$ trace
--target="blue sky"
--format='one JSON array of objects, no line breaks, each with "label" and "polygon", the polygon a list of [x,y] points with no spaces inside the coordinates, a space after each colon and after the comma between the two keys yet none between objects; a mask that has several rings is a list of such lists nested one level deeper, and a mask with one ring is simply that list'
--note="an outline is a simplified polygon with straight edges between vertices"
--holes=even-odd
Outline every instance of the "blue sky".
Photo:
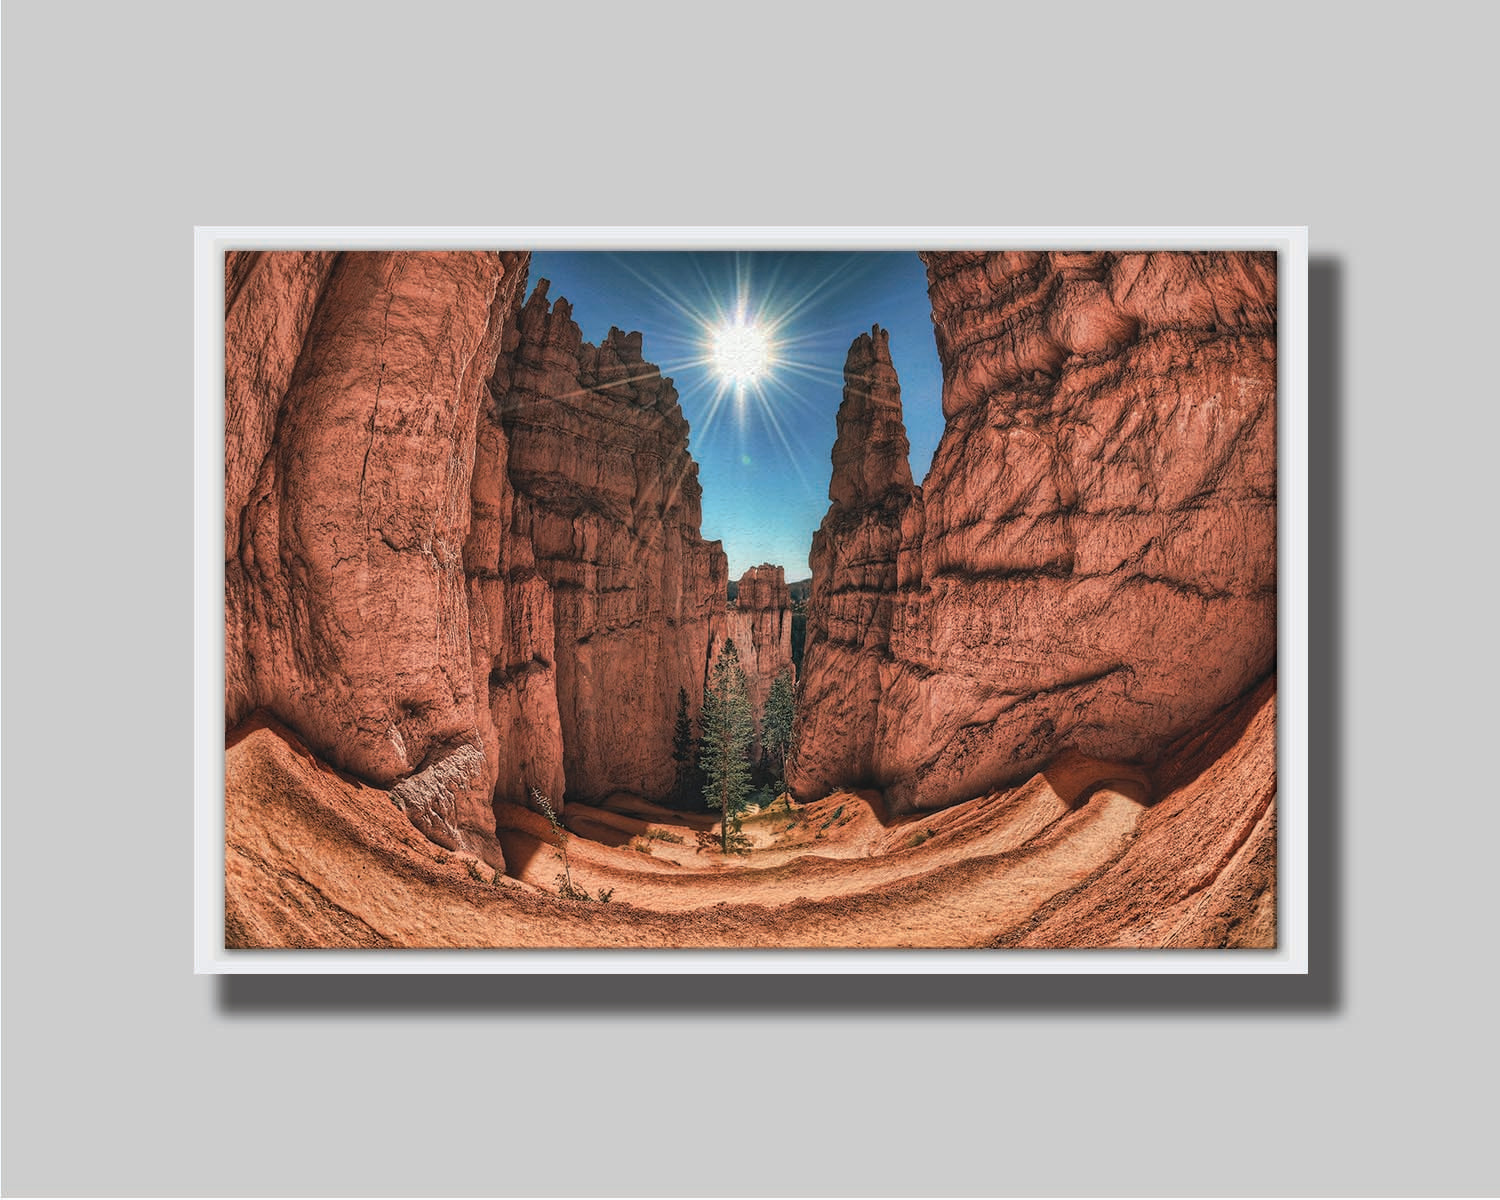
[{"label": "blue sky", "polygon": [[[532,255],[529,286],[546,277],[551,299],[568,298],[586,340],[598,344],[612,326],[643,332],[643,355],[674,380],[690,429],[690,446],[703,486],[703,536],[724,541],[731,580],[762,561],[784,565],[788,580],[807,578],[811,538],[828,508],[828,482],[844,363],[851,341],[877,323],[890,331],[891,352],[900,380],[915,481],[923,480],[942,430],[941,381],[923,267],[915,252],[537,252]],[[710,329],[737,317],[770,331],[771,359],[757,383],[740,387],[724,382],[712,361]]]}]

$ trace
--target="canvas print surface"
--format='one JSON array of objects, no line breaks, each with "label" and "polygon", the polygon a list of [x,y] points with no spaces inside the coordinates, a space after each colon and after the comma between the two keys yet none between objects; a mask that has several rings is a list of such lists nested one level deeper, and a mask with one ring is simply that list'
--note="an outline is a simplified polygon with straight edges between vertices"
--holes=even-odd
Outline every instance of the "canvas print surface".
[{"label": "canvas print surface", "polygon": [[1267,947],[1276,945],[1277,257],[1274,251],[536,252],[516,251],[236,251],[225,255],[225,946],[230,947],[914,948]]}]

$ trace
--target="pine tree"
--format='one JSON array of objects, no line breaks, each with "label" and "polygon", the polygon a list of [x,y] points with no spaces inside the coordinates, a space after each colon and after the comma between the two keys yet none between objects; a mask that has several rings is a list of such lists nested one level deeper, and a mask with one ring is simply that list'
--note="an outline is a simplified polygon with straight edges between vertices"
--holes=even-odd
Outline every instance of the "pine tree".
[{"label": "pine tree", "polygon": [[742,841],[739,834],[739,816],[750,790],[751,773],[749,753],[756,733],[747,682],[732,639],[727,639],[712,669],[700,716],[702,734],[699,765],[705,779],[703,795],[707,807],[719,809],[723,815],[721,825],[721,852],[728,854],[734,842]]},{"label": "pine tree", "polygon": [[691,721],[688,714],[688,698],[685,688],[680,687],[678,707],[674,731],[672,757],[676,765],[673,792],[673,805],[681,805],[687,795],[693,772],[696,746]]},{"label": "pine tree", "polygon": [[794,716],[794,702],[791,667],[782,668],[773,681],[762,720],[761,740],[764,751],[774,759],[779,774],[784,773],[786,759],[791,741]]}]

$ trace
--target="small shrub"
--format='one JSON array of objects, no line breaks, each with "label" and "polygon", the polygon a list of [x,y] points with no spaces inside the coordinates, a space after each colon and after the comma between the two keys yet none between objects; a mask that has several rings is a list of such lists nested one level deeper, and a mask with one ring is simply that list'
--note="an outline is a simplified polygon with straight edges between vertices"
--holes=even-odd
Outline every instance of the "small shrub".
[{"label": "small shrub", "polygon": [[721,849],[725,854],[747,855],[752,849],[749,837],[741,832],[738,827],[732,827],[726,838],[721,840]]},{"label": "small shrub", "polygon": [[910,840],[909,845],[912,848],[918,847],[934,836],[932,829],[922,829],[913,835]]},{"label": "small shrub", "polygon": [[593,899],[586,890],[575,886],[572,882],[570,876],[567,872],[560,872],[554,879],[560,896],[565,899],[585,901]]},{"label": "small shrub", "polygon": [[562,898],[576,901],[609,903],[615,890],[615,888],[601,889],[597,896],[591,895],[586,889],[576,886],[565,873],[559,873],[555,878],[559,894]]},{"label": "small shrub", "polygon": [[632,849],[644,854],[650,855],[654,852],[652,843],[657,842],[673,844],[681,844],[685,841],[682,836],[669,831],[654,829],[647,830],[633,838],[629,844]]},{"label": "small shrub", "polygon": [[[565,899],[580,901],[592,901],[596,899],[587,890],[574,884],[571,877],[566,848],[567,833],[561,824],[549,799],[536,788],[531,788],[533,800],[547,819],[557,840],[557,845],[562,857],[563,869],[555,878],[559,896]],[[597,899],[601,902],[608,903],[615,889],[601,889]]]},{"label": "small shrub", "polygon": [[819,829],[825,830],[834,824],[843,815],[845,806],[841,804],[828,819],[822,825]]}]

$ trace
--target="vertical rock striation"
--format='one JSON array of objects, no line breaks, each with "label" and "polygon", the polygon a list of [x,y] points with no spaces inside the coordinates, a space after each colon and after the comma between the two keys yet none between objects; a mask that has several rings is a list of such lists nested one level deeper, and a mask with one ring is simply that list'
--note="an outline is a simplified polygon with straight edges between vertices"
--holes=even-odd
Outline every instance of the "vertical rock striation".
[{"label": "vertical rock striation", "polygon": [[[1241,697],[1274,670],[1276,639],[1276,265],[1269,253],[925,253],[943,383],[944,434],[920,493],[890,467],[900,438],[842,407],[829,512],[816,541],[798,752],[790,777],[799,789],[864,782],[884,788],[897,807],[935,807],[1019,780],[1068,747],[1095,757],[1152,762],[1165,745]],[[859,339],[850,362],[868,357]]]},{"label": "vertical rock striation", "polygon": [[493,829],[487,806],[495,764],[486,762],[478,738],[463,550],[468,529],[477,414],[524,259],[492,253],[315,253],[230,254],[226,265],[226,719],[230,726],[262,707],[293,726],[326,760],[383,786],[405,785],[395,798],[411,804],[413,820],[437,841],[460,845],[463,826]]},{"label": "vertical rock striation", "polygon": [[890,662],[890,640],[898,586],[898,558],[910,517],[920,518],[919,491],[913,484],[898,381],[890,355],[888,332],[877,327],[855,339],[846,361],[829,493],[832,504],[813,540],[810,558],[812,578],[798,715],[797,749],[787,779],[800,792],[819,795],[836,787],[881,786],[883,747],[877,739],[884,671]]},{"label": "vertical rock striation", "polygon": [[700,705],[710,642],[724,615],[728,566],[720,544],[700,538],[701,490],[688,448],[688,429],[671,382],[642,358],[640,334],[613,330],[597,348],[584,341],[566,300],[548,303],[546,281],[538,282],[496,367],[492,387],[509,452],[507,474],[515,495],[514,534],[530,543],[535,559],[525,565],[551,589],[556,700],[568,794],[596,802],[616,791],[664,797],[674,781],[671,741],[679,687],[687,689],[693,711]]},{"label": "vertical rock striation", "polygon": [[231,252],[225,262],[225,457],[226,727],[261,709],[291,728],[324,760],[384,789],[428,837],[448,847],[473,849],[500,866],[493,804],[527,802],[533,786],[561,805],[565,793],[600,801],[616,790],[663,797],[673,785],[671,742],[679,686],[699,707],[711,649],[734,633],[760,701],[790,654],[790,603],[779,567],[747,573],[738,609],[725,613],[726,561],[720,545],[700,538],[701,493],[674,387],[641,354],[641,336],[613,330],[600,347],[585,344],[564,300],[549,308],[545,280],[524,309],[525,253]]},{"label": "vertical rock striation", "polygon": [[[516,495],[509,478],[510,449],[501,421],[500,404],[490,385],[486,387],[477,425],[469,533],[464,548],[470,613],[471,647],[476,692],[483,700],[475,719],[486,757],[494,766],[494,801],[527,805],[534,787],[561,809],[566,785],[563,767],[563,743],[556,688],[554,601],[551,586],[537,569],[530,539],[516,527]],[[518,341],[517,318],[525,287],[524,274],[505,323],[503,346],[513,352]]]}]

